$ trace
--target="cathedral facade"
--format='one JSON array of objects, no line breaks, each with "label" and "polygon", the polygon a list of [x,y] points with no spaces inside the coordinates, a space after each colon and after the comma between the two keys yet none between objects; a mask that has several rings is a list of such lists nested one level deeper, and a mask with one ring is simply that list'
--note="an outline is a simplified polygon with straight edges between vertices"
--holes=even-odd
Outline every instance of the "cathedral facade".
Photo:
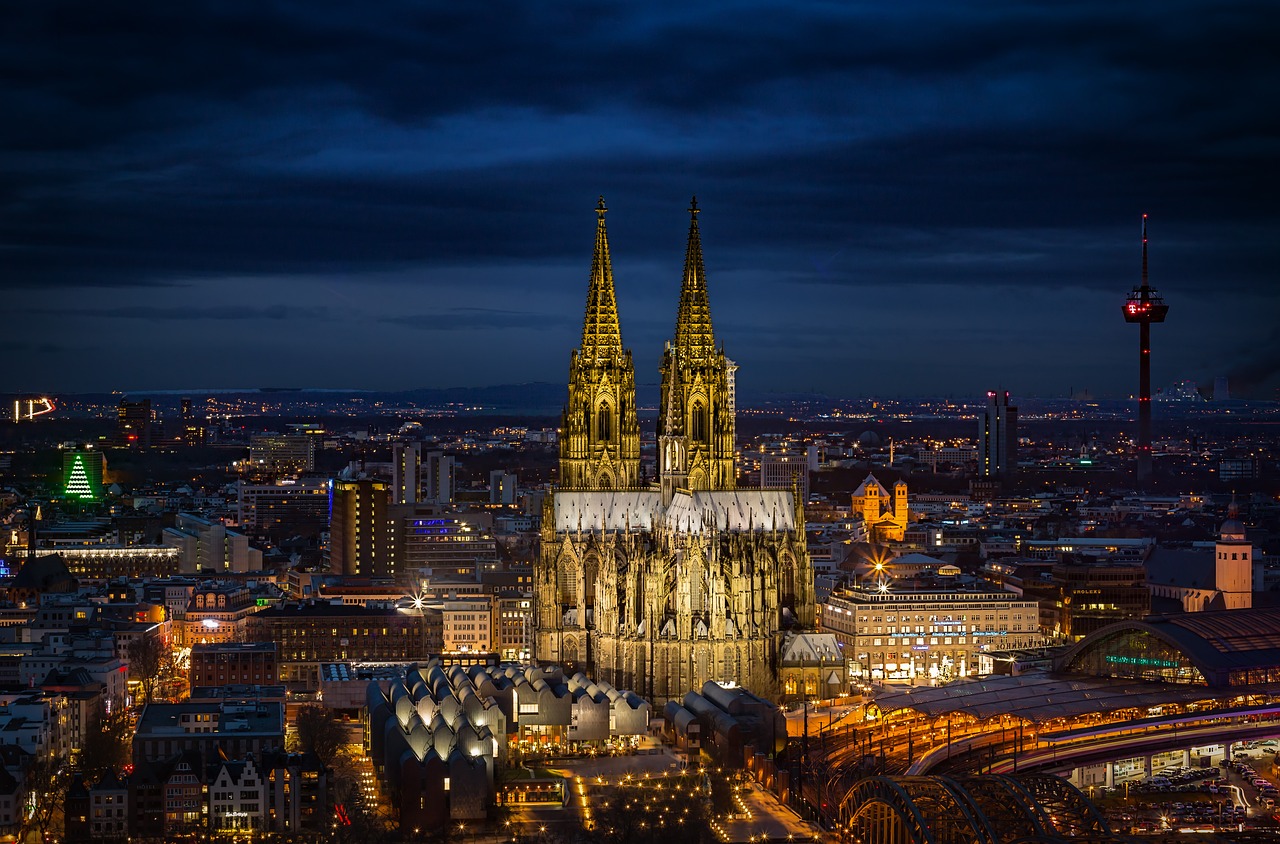
[{"label": "cathedral facade", "polygon": [[540,553],[535,570],[536,657],[644,694],[655,704],[700,688],[707,680],[734,681],[764,692],[773,687],[783,635],[789,629],[813,628],[814,590],[804,528],[803,503],[796,489],[738,489],[735,462],[734,364],[715,343],[700,240],[697,205],[693,204],[675,332],[663,355],[657,432],[657,479],[644,479],[640,470],[640,439],[632,355],[622,344],[605,222],[605,206],[601,199],[581,346],[571,354],[568,398],[560,428],[559,483],[544,505]]}]

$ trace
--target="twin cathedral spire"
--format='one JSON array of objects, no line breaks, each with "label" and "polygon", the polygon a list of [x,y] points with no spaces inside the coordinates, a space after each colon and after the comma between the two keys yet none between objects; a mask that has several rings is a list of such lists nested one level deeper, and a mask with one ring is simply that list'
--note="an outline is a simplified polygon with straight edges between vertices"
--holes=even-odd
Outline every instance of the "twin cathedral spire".
[{"label": "twin cathedral spire", "polygon": [[[737,485],[734,463],[735,432],[734,381],[735,366],[715,344],[698,223],[696,197],[689,208],[691,218],[674,339],[668,342],[663,356],[658,425],[658,480],[668,503],[676,490],[731,490]],[[622,344],[605,222],[606,208],[602,196],[597,206],[597,227],[581,347],[571,355],[568,403],[563,414],[560,435],[560,490],[641,489],[640,438],[635,399],[635,376],[631,353]]]}]

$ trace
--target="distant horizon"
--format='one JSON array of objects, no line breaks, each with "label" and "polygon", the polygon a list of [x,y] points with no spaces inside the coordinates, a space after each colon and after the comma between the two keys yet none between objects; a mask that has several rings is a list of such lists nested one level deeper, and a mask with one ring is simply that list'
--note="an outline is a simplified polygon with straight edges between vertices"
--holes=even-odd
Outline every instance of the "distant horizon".
[{"label": "distant horizon", "polygon": [[[177,398],[196,395],[236,395],[355,394],[394,395],[424,392],[457,393],[530,388],[568,389],[565,385],[550,381],[526,381],[465,386],[433,387],[428,386],[388,389],[348,387],[296,387],[286,386],[194,388],[164,388],[129,390],[8,391],[0,394],[10,400],[18,396],[140,396],[161,396]],[[748,389],[739,394],[754,397],[812,396],[837,401],[882,400],[905,401],[945,400],[968,404],[983,404],[986,397],[986,391],[971,393],[954,391],[937,393],[877,393],[843,394],[829,391]],[[1020,393],[1010,390],[1011,400],[1078,402],[1082,401],[1137,402],[1137,395],[1095,395],[1079,390],[1077,395]],[[1280,399],[1275,399],[1232,396],[1226,401],[1262,404],[1279,403]],[[657,390],[660,382],[636,381],[638,388]],[[1170,404],[1198,404],[1193,401],[1169,400]],[[1202,395],[1199,403],[1210,404],[1216,403]],[[1210,388],[1212,384],[1197,386],[1201,390]]]}]

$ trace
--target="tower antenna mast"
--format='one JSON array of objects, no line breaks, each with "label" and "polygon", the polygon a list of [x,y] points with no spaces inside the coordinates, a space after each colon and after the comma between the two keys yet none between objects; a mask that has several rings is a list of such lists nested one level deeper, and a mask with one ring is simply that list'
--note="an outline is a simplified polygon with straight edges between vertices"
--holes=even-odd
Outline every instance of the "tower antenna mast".
[{"label": "tower antenna mast", "polygon": [[1125,322],[1140,324],[1138,432],[1136,478],[1140,483],[1149,479],[1152,473],[1150,363],[1151,354],[1150,335],[1151,323],[1164,323],[1169,307],[1150,285],[1148,271],[1148,246],[1147,213],[1142,215],[1142,257],[1141,284],[1131,291],[1123,307]]}]

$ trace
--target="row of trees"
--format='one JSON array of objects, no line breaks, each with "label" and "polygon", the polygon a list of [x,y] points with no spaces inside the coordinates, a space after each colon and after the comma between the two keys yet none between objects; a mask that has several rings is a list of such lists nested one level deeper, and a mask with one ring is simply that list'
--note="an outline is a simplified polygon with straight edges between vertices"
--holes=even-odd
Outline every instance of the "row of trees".
[{"label": "row of trees", "polygon": [[72,778],[78,774],[91,783],[106,775],[119,773],[128,763],[130,758],[131,724],[127,709],[121,704],[110,706],[102,702],[84,726],[80,747],[72,759],[56,754],[33,757],[21,778],[24,803],[18,841],[46,841],[50,832],[61,828],[63,807]]}]

